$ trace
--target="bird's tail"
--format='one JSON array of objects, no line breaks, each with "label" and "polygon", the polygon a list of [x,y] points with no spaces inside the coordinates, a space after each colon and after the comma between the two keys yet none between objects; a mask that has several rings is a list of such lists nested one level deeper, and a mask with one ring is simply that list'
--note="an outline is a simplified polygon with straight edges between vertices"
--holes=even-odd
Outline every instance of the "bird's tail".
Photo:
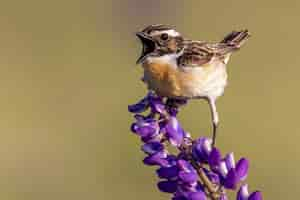
[{"label": "bird's tail", "polygon": [[250,36],[250,34],[247,29],[239,31],[234,31],[228,34],[221,42],[221,43],[225,43],[237,49],[238,49],[247,41]]}]

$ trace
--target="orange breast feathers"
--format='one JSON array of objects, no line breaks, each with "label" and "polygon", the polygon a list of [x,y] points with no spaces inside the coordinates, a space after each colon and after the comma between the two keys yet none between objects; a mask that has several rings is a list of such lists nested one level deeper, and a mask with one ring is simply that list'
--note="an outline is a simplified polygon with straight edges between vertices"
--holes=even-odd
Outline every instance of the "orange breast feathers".
[{"label": "orange breast feathers", "polygon": [[158,95],[166,97],[180,97],[185,96],[186,83],[190,82],[193,80],[193,76],[191,74],[180,71],[176,69],[168,64],[150,63],[146,63],[143,65],[144,69],[144,80],[147,84],[149,89],[154,90]]}]

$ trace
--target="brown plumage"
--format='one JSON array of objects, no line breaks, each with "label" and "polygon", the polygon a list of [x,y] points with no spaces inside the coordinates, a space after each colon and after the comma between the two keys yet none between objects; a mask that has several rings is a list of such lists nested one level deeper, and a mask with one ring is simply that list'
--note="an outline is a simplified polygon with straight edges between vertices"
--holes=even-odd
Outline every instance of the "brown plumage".
[{"label": "brown plumage", "polygon": [[228,55],[235,51],[239,49],[242,45],[250,36],[247,29],[242,31],[234,31],[226,36],[220,43],[212,43],[196,41],[188,40],[184,40],[184,47],[185,49],[183,55],[179,59],[179,66],[202,66],[207,63],[213,58],[217,58],[221,60],[225,61]]},{"label": "brown plumage", "polygon": [[234,31],[229,34],[220,42],[215,43],[190,40],[186,39],[178,32],[169,26],[163,25],[152,25],[147,27],[137,34],[143,45],[143,51],[137,63],[142,63],[144,70],[144,75],[143,80],[147,85],[149,90],[155,91],[159,96],[171,98],[197,99],[202,98],[208,100],[211,109],[213,126],[213,145],[215,141],[216,129],[219,121],[215,103],[217,98],[223,94],[227,81],[226,65],[231,54],[240,48],[250,36],[248,30]]}]

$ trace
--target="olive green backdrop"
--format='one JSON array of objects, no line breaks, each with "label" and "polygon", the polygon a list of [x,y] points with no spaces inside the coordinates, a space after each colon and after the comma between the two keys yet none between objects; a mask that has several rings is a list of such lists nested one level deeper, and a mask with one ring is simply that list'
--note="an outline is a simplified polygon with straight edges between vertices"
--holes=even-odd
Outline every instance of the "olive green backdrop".
[{"label": "olive green backdrop", "polygon": [[[76,0],[70,1],[16,0],[6,1],[2,0],[0,10],[0,198],[7,200],[81,200],[150,199],[163,200],[170,199],[169,195],[160,193],[156,188],[157,178],[154,173],[154,168],[143,166],[139,139],[128,131],[132,118],[127,111],[127,105],[135,102],[146,94],[146,89],[140,80],[142,69],[134,63],[141,50],[140,44],[133,33],[149,24],[162,23],[173,25],[188,38],[217,41],[233,29],[249,28],[253,36],[241,51],[232,56],[229,66],[229,83],[224,96],[219,99],[218,106],[221,122],[217,144],[225,152],[235,151],[236,157],[245,156],[251,160],[249,179],[250,190],[259,189],[263,191],[264,199],[299,199],[300,172],[299,145],[300,133],[298,113],[300,97],[299,90],[300,59],[299,54],[300,30],[299,26],[300,14],[300,2],[295,0],[277,1],[234,1],[170,0],[158,1],[126,0],[112,1]],[[204,101],[191,102],[182,112],[180,118],[185,128],[196,136],[210,134],[209,109]]]}]

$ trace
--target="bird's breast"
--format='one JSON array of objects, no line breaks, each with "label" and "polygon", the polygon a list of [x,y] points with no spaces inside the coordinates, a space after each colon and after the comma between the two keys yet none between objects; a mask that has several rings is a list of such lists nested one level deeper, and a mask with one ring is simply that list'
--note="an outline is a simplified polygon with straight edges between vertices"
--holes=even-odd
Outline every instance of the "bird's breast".
[{"label": "bird's breast", "polygon": [[153,62],[149,63],[149,62],[143,64],[144,70],[144,75],[143,79],[148,86],[149,89],[156,91],[157,94],[161,96],[172,97],[181,96],[181,90],[178,71],[171,66],[171,65],[164,63],[157,63]]},{"label": "bird's breast", "polygon": [[218,96],[222,95],[224,88],[226,84],[227,76],[225,66],[220,64],[218,65],[215,64],[204,67],[189,67],[182,69],[166,63],[151,62],[147,62],[143,64],[144,71],[144,75],[143,80],[147,84],[149,89],[155,91],[158,95],[166,97],[181,97],[190,98],[197,97]]}]

